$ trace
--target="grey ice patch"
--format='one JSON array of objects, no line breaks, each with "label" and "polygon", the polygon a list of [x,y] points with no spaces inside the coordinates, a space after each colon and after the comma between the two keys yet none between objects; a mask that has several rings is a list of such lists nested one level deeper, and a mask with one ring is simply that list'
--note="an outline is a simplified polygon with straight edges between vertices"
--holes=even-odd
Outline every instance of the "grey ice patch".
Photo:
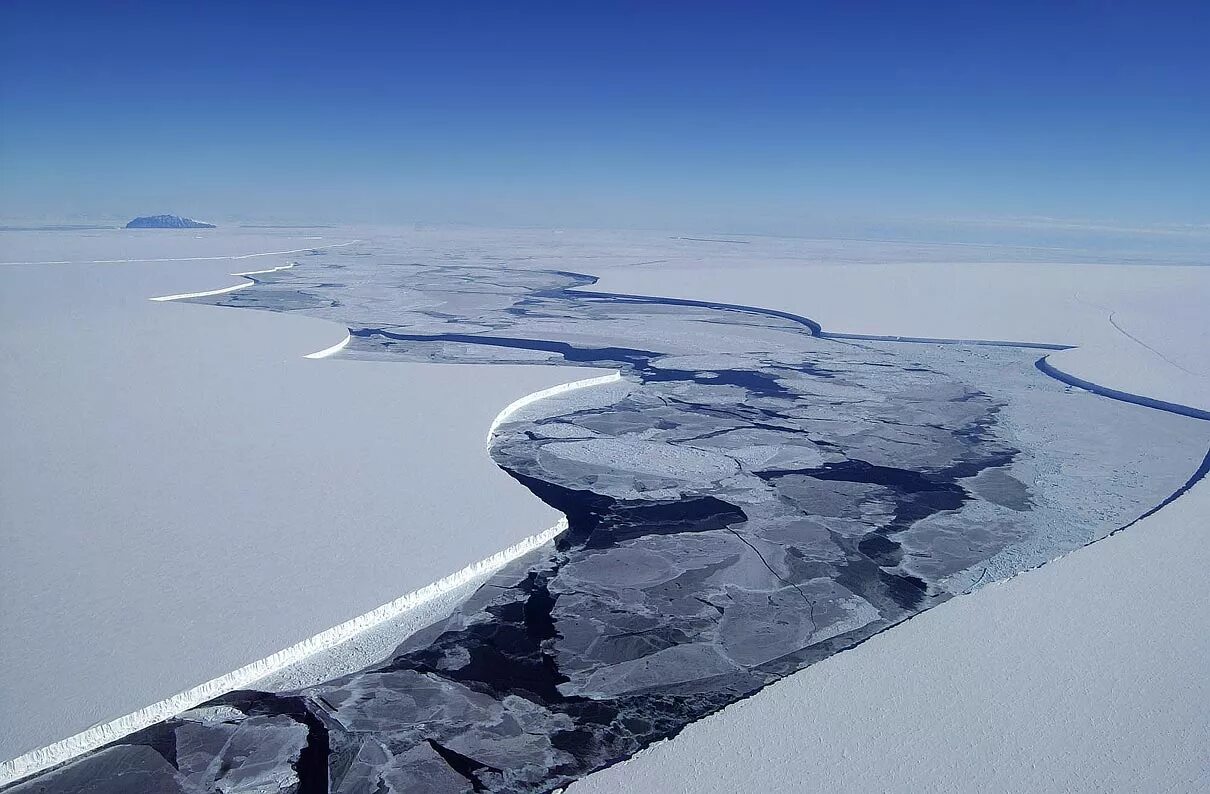
[{"label": "grey ice patch", "polygon": [[1018,511],[1025,511],[1033,507],[1029,489],[1025,484],[1001,469],[988,469],[963,482],[968,489],[989,502]]}]

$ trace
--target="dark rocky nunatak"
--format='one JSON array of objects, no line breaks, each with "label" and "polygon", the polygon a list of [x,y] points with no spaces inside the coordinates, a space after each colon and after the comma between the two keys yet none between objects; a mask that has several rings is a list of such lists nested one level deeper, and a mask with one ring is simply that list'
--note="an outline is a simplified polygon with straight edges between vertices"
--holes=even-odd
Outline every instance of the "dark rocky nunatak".
[{"label": "dark rocky nunatak", "polygon": [[125,228],[132,229],[150,229],[217,228],[213,224],[173,215],[157,215],[155,216],[140,216],[127,223]]}]

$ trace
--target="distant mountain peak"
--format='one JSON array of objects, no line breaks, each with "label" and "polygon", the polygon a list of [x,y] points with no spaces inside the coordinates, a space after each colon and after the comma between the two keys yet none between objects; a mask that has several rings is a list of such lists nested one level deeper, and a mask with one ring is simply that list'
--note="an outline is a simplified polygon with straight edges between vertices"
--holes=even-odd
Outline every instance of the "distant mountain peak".
[{"label": "distant mountain peak", "polygon": [[137,217],[128,223],[125,228],[216,228],[214,224],[197,221],[191,219],[173,215],[157,215],[153,216],[143,216]]}]

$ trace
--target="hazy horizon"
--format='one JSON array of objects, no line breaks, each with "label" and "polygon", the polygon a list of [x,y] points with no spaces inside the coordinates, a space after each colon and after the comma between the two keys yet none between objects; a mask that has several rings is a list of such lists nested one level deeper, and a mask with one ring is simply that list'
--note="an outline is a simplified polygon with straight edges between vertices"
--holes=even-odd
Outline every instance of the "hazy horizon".
[{"label": "hazy horizon", "polygon": [[1031,244],[1084,244],[1152,248],[1203,246],[1210,237],[1210,85],[1202,44],[1210,31],[1210,12],[1201,4],[1090,3],[983,8],[955,5],[854,7],[842,4],[695,5],[692,14],[673,6],[622,4],[607,8],[477,3],[453,7],[362,4],[353,11],[316,4],[113,7],[103,4],[10,2],[0,8],[0,217],[10,224],[123,223],[136,215],[174,213],[226,224],[460,224],[511,227],[630,228],[805,236],[853,236]]}]

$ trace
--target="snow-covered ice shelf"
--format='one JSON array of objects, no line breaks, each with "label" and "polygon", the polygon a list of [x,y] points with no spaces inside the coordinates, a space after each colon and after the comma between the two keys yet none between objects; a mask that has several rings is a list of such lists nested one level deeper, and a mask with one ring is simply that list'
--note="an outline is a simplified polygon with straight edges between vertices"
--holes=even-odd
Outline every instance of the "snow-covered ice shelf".
[{"label": "snow-covered ice shelf", "polygon": [[[125,738],[36,779],[54,785],[111,780],[118,769],[138,768],[163,790],[193,791],[235,786],[320,784],[348,791],[423,786],[430,790],[550,790],[620,760],[743,697],[951,598],[1009,577],[1109,534],[1180,489],[1206,454],[1210,427],[1194,418],[1076,391],[1036,370],[1037,349],[1007,345],[921,343],[820,336],[818,325],[798,314],[732,303],[584,291],[594,278],[565,271],[451,264],[404,264],[392,250],[317,255],[289,270],[265,274],[252,288],[195,299],[202,302],[311,315],[350,329],[339,357],[383,361],[592,365],[619,371],[587,389],[557,389],[493,424],[489,447],[499,466],[568,518],[568,529],[554,542],[508,564],[447,618],[409,637],[387,659],[290,692],[232,692]],[[171,745],[174,757],[148,751]]]}]

